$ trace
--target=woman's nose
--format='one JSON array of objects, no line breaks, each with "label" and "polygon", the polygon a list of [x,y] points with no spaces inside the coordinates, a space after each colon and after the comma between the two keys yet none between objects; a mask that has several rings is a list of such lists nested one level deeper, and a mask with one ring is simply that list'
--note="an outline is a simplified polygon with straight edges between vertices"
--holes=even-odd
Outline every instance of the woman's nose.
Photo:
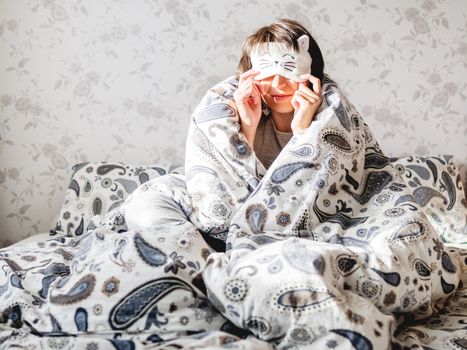
[{"label": "woman's nose", "polygon": [[279,75],[275,75],[272,81],[272,84],[270,84],[274,87],[279,87],[285,84],[285,78]]}]

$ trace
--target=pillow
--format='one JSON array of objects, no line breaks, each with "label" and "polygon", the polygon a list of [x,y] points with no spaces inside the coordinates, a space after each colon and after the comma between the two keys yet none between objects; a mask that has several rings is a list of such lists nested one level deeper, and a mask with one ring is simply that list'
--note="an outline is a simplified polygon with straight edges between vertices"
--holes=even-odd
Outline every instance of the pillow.
[{"label": "pillow", "polygon": [[91,218],[95,215],[104,215],[120,206],[129,195],[140,185],[150,180],[169,173],[183,174],[183,166],[154,166],[138,164],[132,165],[122,163],[96,162],[85,162],[74,165],[70,183],[66,191],[64,200],[54,228],[49,231],[51,235],[79,236],[86,232]]},{"label": "pillow", "polygon": [[444,243],[467,243],[467,214],[467,207],[465,194],[458,167],[457,166],[450,155],[441,155],[439,156],[414,156],[399,158],[390,158],[390,160],[411,189],[413,198],[408,200],[418,202],[426,211],[428,219],[437,230]]},{"label": "pillow", "polygon": [[[85,233],[94,215],[104,215],[114,210],[115,215],[110,215],[114,222],[107,225],[119,226],[122,217],[117,209],[129,195],[141,184],[151,179],[170,173],[183,174],[183,166],[168,166],[128,165],[121,163],[93,162],[87,162],[74,165],[72,177],[54,229],[50,230],[51,235],[60,234],[70,236],[79,236]],[[439,156],[415,156],[390,158],[390,160],[412,190],[413,198],[426,210],[428,218],[438,231],[443,241],[447,243],[467,243],[466,200],[458,168],[450,155]],[[120,229],[124,229],[125,223],[121,223]]]}]

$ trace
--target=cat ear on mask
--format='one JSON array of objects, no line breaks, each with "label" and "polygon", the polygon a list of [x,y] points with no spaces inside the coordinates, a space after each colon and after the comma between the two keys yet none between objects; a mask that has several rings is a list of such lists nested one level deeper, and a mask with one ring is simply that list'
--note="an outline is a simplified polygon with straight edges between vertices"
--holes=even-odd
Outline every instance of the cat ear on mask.
[{"label": "cat ear on mask", "polygon": [[300,49],[306,51],[304,52],[308,51],[309,45],[309,36],[305,34],[298,38],[298,40],[297,41]]}]

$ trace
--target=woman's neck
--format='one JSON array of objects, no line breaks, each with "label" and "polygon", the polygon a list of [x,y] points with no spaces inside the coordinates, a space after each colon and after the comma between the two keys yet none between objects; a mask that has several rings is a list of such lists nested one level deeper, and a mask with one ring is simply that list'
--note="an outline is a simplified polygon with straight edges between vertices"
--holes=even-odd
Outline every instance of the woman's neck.
[{"label": "woman's neck", "polygon": [[272,116],[276,130],[282,132],[292,132],[291,125],[291,124],[293,117],[293,112],[285,113],[281,113],[273,111],[271,111]]}]

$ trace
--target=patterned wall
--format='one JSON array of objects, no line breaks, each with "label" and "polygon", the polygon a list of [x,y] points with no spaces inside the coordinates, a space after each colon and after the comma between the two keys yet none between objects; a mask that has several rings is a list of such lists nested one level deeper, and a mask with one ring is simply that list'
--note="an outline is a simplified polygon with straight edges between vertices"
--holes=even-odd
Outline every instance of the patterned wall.
[{"label": "patterned wall", "polygon": [[234,72],[243,39],[256,28],[283,16],[296,19],[309,28],[322,48],[326,63],[326,71],[339,82],[379,138],[384,152],[395,155],[418,154],[453,154],[460,163],[467,164],[466,124],[467,110],[467,7],[464,0],[418,0],[406,1],[334,0],[270,1],[242,0],[231,1],[205,0],[196,1],[152,0],[69,0],[0,0],[0,247],[38,232],[47,232],[58,211],[71,174],[70,167],[76,162],[98,160],[151,163],[181,163],[184,156],[184,145],[190,114],[208,87]]}]

